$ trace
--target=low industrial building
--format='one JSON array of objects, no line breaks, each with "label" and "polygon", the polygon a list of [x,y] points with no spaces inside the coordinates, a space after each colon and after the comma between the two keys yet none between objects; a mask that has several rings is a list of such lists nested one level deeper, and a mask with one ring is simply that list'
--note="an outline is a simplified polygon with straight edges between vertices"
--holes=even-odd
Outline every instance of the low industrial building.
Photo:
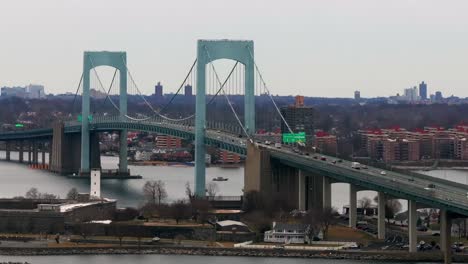
[{"label": "low industrial building", "polygon": [[71,224],[99,220],[108,220],[113,219],[116,208],[116,201],[107,199],[80,201],[61,199],[43,200],[45,199],[0,199],[0,232],[7,233],[61,233],[65,231],[67,224]]},{"label": "low industrial building", "polygon": [[218,231],[222,231],[235,232],[233,233],[240,232],[250,232],[250,230],[247,225],[241,222],[237,221],[227,220],[223,220],[225,221],[220,221],[216,223],[216,230]]}]

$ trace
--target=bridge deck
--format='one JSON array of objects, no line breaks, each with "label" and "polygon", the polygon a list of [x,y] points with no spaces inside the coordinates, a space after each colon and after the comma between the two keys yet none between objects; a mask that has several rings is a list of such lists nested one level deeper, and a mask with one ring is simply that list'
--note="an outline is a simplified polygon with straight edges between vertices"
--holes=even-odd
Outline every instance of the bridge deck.
[{"label": "bridge deck", "polygon": [[[391,171],[385,171],[385,176],[380,173],[384,170],[373,167],[358,170],[351,167],[352,162],[344,160],[341,162],[332,163],[333,160],[338,160],[335,157],[325,156],[325,161],[320,160],[321,154],[312,154],[309,156],[298,154],[287,148],[278,149],[268,146],[263,146],[269,149],[271,153],[271,157],[277,159],[284,164],[330,177],[339,182],[352,183],[364,189],[370,190],[381,191],[393,197],[413,200],[424,205],[436,208],[444,208],[452,212],[468,216],[468,185],[453,182],[425,175],[399,173]],[[429,184],[434,184],[436,188],[428,188]]]}]

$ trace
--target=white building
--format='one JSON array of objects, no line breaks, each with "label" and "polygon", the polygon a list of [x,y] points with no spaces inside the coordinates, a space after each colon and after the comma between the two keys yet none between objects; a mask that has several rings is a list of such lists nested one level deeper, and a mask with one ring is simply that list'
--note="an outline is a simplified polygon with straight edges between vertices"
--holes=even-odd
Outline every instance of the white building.
[{"label": "white building", "polygon": [[147,151],[143,150],[144,151],[136,151],[135,154],[135,160],[138,161],[147,161],[151,160],[152,153],[151,151]]},{"label": "white building", "polygon": [[264,235],[264,242],[281,243],[289,244],[292,243],[298,244],[302,244],[309,241],[307,234],[309,230],[309,225],[303,224],[297,224],[281,223],[273,222],[273,229],[265,232]]},{"label": "white building", "polygon": [[419,101],[418,90],[416,86],[415,87],[406,89],[404,91],[404,96],[407,101]]},{"label": "white building", "polygon": [[26,87],[26,93],[28,98],[33,99],[38,99],[45,98],[45,93],[44,86],[40,85],[36,85],[30,84],[27,86]]},{"label": "white building", "polygon": [[46,97],[45,93],[44,86],[40,85],[35,85],[31,84],[25,87],[2,87],[1,90],[1,96],[16,97],[32,99],[39,99],[44,98]]}]

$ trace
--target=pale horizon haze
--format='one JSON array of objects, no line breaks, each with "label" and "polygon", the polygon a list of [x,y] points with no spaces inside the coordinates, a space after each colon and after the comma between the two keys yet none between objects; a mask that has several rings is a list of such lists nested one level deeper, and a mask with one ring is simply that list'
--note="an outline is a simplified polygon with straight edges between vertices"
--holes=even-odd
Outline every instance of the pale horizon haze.
[{"label": "pale horizon haze", "polygon": [[82,70],[83,51],[91,50],[127,51],[127,63],[144,94],[152,94],[156,83],[161,80],[167,93],[175,91],[195,58],[197,39],[240,39],[253,40],[255,44],[255,58],[273,94],[325,97],[352,97],[355,90],[360,90],[362,97],[388,96],[402,93],[403,89],[418,85],[422,81],[428,82],[428,95],[440,90],[445,97],[452,95],[468,98],[468,1],[402,0],[383,1],[375,0],[332,0],[314,1],[238,0],[234,1],[214,0],[182,1],[138,0],[134,1],[112,0],[5,0],[0,2],[0,86],[23,86],[30,83],[45,85],[47,93],[75,92]]}]

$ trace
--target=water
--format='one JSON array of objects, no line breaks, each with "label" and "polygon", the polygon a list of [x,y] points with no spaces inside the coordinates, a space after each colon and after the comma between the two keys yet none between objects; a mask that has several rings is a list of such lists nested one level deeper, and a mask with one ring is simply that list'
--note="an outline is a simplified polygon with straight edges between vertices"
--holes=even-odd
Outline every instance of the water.
[{"label": "water", "polygon": [[[228,264],[281,264],[285,263],[296,264],[353,264],[362,263],[367,264],[376,263],[376,261],[339,260],[325,259],[309,259],[287,258],[269,258],[247,257],[229,257],[207,256],[166,255],[98,255],[96,256],[84,255],[78,256],[22,256],[18,257],[6,256],[0,256],[0,261],[8,262],[9,261],[26,261],[33,264],[48,264],[52,263],[71,264],[87,264],[91,263],[110,264],[126,264],[130,263],[135,264],[148,264],[159,263],[163,264],[178,263],[203,264],[219,263]],[[383,262],[387,264],[395,264],[403,262]],[[413,263],[414,264],[429,264],[427,263]]]},{"label": "water", "polygon": [[[118,199],[118,207],[135,206],[139,206],[145,201],[141,191],[144,184],[147,180],[161,180],[165,183],[168,194],[168,201],[186,198],[185,189],[185,185],[188,181],[192,189],[194,185],[194,167],[154,166],[129,166],[132,174],[141,175],[144,179],[120,180],[102,180],[102,193],[104,197]],[[0,197],[6,198],[25,194],[31,187],[36,187],[41,192],[46,192],[55,194],[65,197],[69,189],[73,187],[77,188],[81,192],[89,192],[89,181],[84,179],[72,179],[59,175],[45,171],[34,169],[30,169],[26,165],[17,163],[0,161],[0,176],[2,183],[0,186]],[[205,171],[207,172],[206,181],[211,181],[213,177],[221,176],[229,178],[229,181],[217,182],[219,189],[219,193],[225,195],[241,195],[244,182],[244,168],[228,168],[210,167]],[[333,201],[332,205],[340,211],[345,204],[348,204],[349,196],[349,189],[348,184],[338,183],[332,185],[333,197]],[[103,157],[101,159],[103,168],[109,169],[113,168],[117,168],[118,161],[117,157]],[[358,193],[358,199],[365,196],[373,198],[377,192],[369,191],[363,191]],[[11,156],[12,160],[18,160],[18,153],[12,152]],[[0,159],[4,159],[5,152],[0,152]]]},{"label": "water", "polygon": [[[280,264],[284,263],[333,264],[376,263],[375,261],[334,260],[318,259],[272,258],[231,257],[168,255],[99,255],[95,256],[81,255],[79,256],[0,256],[0,261],[6,262],[11,261],[19,261],[37,264],[62,263],[64,264],[99,263],[105,264],[110,263],[114,264],[139,263],[143,264],[150,263],[180,263],[203,264],[218,263],[231,264],[238,263],[247,264],[251,263]],[[146,180],[161,180],[165,182],[170,200],[185,198],[185,183],[189,182],[193,189],[194,167],[129,166],[133,174],[143,175],[143,179],[127,180],[103,180],[102,185],[102,192],[105,197],[117,199],[119,207],[142,205],[143,199],[141,189]],[[30,169],[25,165],[9,162],[0,162],[0,197],[10,197],[22,195],[31,187],[37,187],[39,191],[53,193],[64,197],[70,188],[75,187],[82,192],[89,192],[89,181],[68,178],[45,171]],[[242,194],[244,172],[243,168],[232,168],[226,169],[213,167],[207,169],[207,183],[214,177],[221,176],[229,178],[229,181],[217,182],[219,186],[219,193],[226,195],[238,195]],[[348,184],[338,183],[332,185],[332,205],[339,210],[349,201],[349,189]],[[424,172],[430,175],[463,183],[468,177],[468,171],[443,170]],[[119,159],[115,157],[102,157],[102,164],[104,168],[116,168]],[[373,191],[362,191],[358,193],[358,199],[365,196],[372,198],[377,194]],[[17,153],[12,153],[12,159],[18,159]],[[0,151],[0,159],[4,159],[5,153]],[[407,203],[403,203],[404,211]],[[390,262],[384,262],[390,264],[397,264]]]},{"label": "water", "polygon": [[[188,181],[193,190],[194,182],[194,167],[146,166],[128,166],[133,174],[143,175],[143,179],[121,180],[102,180],[102,192],[105,197],[117,199],[119,207],[138,206],[143,203],[142,187],[147,180],[161,180],[165,182],[169,201],[186,198],[185,185]],[[54,193],[64,198],[70,188],[75,187],[81,192],[89,192],[89,181],[82,179],[72,179],[45,171],[31,169],[22,164],[0,161],[0,178],[2,183],[0,187],[0,197],[4,198],[24,195],[26,191],[32,187],[36,187],[42,192]],[[207,171],[206,182],[211,181],[213,177],[221,176],[229,178],[229,181],[217,182],[220,195],[241,195],[244,182],[244,168],[229,168],[209,167]],[[343,205],[349,204],[349,185],[344,183],[337,183],[332,185],[332,206],[341,212]],[[468,183],[468,171],[456,170],[436,170],[432,171],[423,171],[428,175],[447,179],[462,183]],[[101,157],[103,168],[117,168],[118,157]],[[374,191],[359,191],[358,198],[366,197],[373,198],[378,194]],[[18,159],[18,153],[12,152],[11,157],[14,161]],[[0,151],[0,159],[4,159],[5,151]],[[403,210],[407,209],[407,203],[402,200]]]},{"label": "water", "polygon": [[[161,180],[165,183],[169,201],[186,198],[185,189],[185,185],[188,181],[193,191],[194,181],[194,167],[154,166],[128,166],[133,174],[143,176],[143,179],[119,180],[103,180],[101,185],[103,197],[117,199],[119,207],[134,206],[138,206],[142,204],[144,200],[142,192],[142,188],[145,182],[149,180]],[[36,187],[41,192],[46,192],[56,194],[65,197],[69,189],[73,187],[77,188],[79,192],[89,192],[89,180],[83,179],[73,179],[45,171],[30,168],[23,164],[0,161],[0,178],[2,183],[0,186],[0,197],[10,197],[22,195],[32,187]],[[207,170],[206,182],[211,181],[213,177],[222,176],[230,179],[227,181],[217,182],[219,189],[219,193],[225,195],[241,195],[243,186],[243,168],[229,168],[209,167]],[[102,165],[105,169],[117,168],[118,161],[118,157],[101,157]],[[12,153],[12,159],[17,160],[17,153]],[[4,153],[0,153],[0,158],[4,158]]]}]

